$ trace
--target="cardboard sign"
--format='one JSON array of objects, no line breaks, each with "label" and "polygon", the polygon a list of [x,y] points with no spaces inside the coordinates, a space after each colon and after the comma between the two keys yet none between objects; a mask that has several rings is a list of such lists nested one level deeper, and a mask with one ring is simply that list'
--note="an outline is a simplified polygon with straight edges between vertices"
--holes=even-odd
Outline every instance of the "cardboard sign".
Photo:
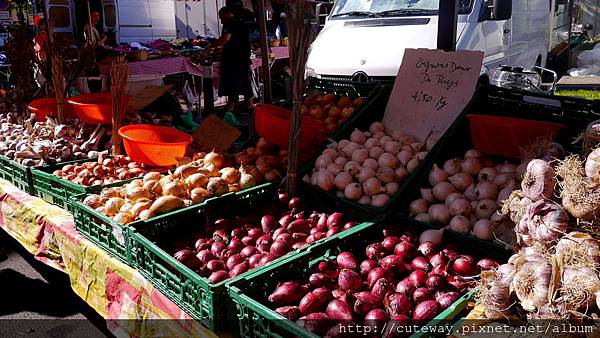
[{"label": "cardboard sign", "polygon": [[238,139],[241,134],[239,130],[233,127],[217,117],[212,115],[204,119],[203,119],[201,123],[196,129],[192,135],[195,142],[203,149],[213,149],[216,151],[222,151],[227,149]]},{"label": "cardboard sign", "polygon": [[442,135],[467,105],[473,95],[480,72],[484,53],[480,51],[469,51],[445,52],[440,50],[418,49],[406,49],[403,60],[386,109],[383,121],[386,128],[403,131],[416,137],[423,142],[430,133],[437,135]]},{"label": "cardboard sign", "polygon": [[141,90],[133,96],[131,98],[129,101],[129,106],[135,110],[140,110],[144,108],[150,104],[170,90],[174,86],[170,85],[163,86],[148,86]]}]

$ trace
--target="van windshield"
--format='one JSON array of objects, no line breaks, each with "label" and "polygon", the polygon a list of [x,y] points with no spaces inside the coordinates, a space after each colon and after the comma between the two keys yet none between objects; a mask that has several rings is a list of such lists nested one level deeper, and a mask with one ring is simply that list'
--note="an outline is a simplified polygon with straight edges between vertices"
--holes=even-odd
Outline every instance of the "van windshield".
[{"label": "van windshield", "polygon": [[[390,16],[406,16],[429,15],[437,15],[439,4],[439,0],[337,0],[331,13],[332,17],[353,16],[377,17]],[[459,14],[470,14],[473,0],[459,0]]]}]

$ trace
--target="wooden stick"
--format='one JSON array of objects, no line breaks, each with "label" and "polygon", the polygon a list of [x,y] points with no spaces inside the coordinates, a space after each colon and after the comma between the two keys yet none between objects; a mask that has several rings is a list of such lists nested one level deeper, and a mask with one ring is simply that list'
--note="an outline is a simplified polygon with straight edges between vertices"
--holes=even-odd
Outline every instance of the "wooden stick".
[{"label": "wooden stick", "polygon": [[121,138],[118,132],[121,126],[122,118],[126,111],[127,107],[126,108],[127,98],[125,92],[128,80],[128,63],[118,60],[113,63],[110,71],[112,106],[112,151],[113,155],[121,155]]},{"label": "wooden stick", "polygon": [[60,124],[65,124],[64,107],[64,95],[65,87],[62,60],[54,50],[51,54],[52,70],[52,79],[53,87],[55,94],[57,105],[57,119]]}]

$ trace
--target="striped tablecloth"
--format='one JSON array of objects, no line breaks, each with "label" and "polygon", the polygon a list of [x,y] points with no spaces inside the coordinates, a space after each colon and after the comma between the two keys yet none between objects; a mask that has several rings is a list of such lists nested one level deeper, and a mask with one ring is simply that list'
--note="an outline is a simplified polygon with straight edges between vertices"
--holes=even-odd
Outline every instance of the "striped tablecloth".
[{"label": "striped tablecloth", "polygon": [[195,321],[141,276],[138,271],[122,263],[84,238],[75,230],[72,215],[60,208],[49,204],[40,199],[29,195],[19,190],[6,181],[0,179],[0,227],[24,246],[36,259],[69,275],[72,289],[78,295],[107,320],[107,327],[118,336],[141,337],[179,337],[183,336],[218,337]]}]

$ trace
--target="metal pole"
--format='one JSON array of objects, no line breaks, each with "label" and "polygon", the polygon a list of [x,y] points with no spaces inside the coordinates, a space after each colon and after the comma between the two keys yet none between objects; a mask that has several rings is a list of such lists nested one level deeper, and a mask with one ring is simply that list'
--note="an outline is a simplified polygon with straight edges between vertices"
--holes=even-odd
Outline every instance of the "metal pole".
[{"label": "metal pole", "polygon": [[437,43],[437,48],[445,51],[455,51],[456,49],[457,27],[459,0],[440,0],[439,3],[438,28]]},{"label": "metal pole", "polygon": [[269,54],[267,36],[266,22],[265,7],[265,0],[258,0],[258,21],[260,37],[261,53],[262,69],[263,91],[263,103],[272,103],[271,78],[269,63]]},{"label": "metal pole", "polygon": [[[190,29],[189,25],[188,12],[188,0],[185,0],[184,9],[185,13],[186,27],[186,36],[188,40],[190,38],[189,33],[189,29]],[[190,9],[191,11],[191,8]]]}]

